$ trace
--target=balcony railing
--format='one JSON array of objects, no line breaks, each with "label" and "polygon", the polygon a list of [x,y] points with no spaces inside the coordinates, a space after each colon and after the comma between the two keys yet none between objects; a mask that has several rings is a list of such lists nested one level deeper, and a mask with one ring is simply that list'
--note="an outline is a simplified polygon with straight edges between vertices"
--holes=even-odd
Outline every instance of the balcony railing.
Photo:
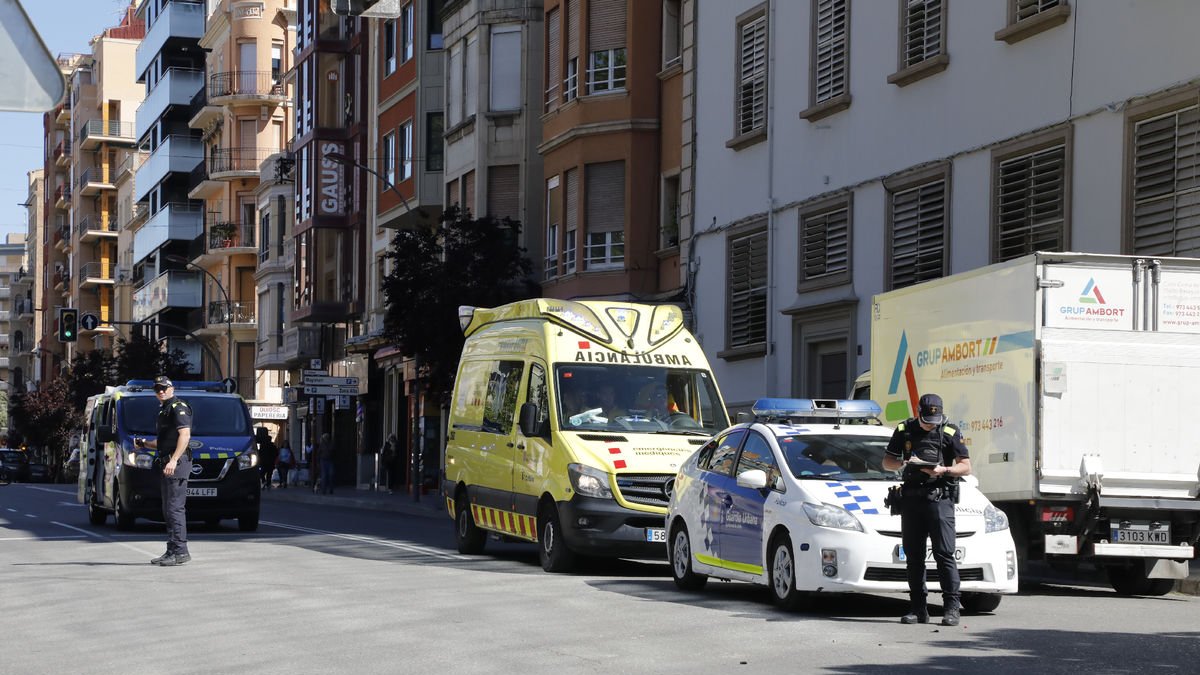
[{"label": "balcony railing", "polygon": [[208,303],[207,324],[211,327],[216,325],[235,324],[255,324],[255,307],[253,303],[243,303],[237,302],[231,303],[221,302],[212,302]]},{"label": "balcony railing", "polygon": [[135,71],[139,81],[168,41],[174,38],[197,40],[204,36],[206,8],[204,1],[172,0],[163,5],[154,23],[148,26],[145,37],[138,46],[135,53]]},{"label": "balcony railing", "polygon": [[80,130],[80,142],[92,137],[116,138],[130,141],[134,141],[134,126],[132,122],[125,122],[117,120],[106,121],[98,119],[93,119],[85,123]]},{"label": "balcony railing", "polygon": [[208,162],[208,172],[211,177],[219,177],[218,174],[237,172],[242,173],[258,173],[261,165],[268,157],[279,152],[277,148],[266,148],[251,147],[247,148],[229,148],[214,150]]},{"label": "balcony railing", "polygon": [[224,249],[255,246],[255,229],[252,225],[248,225],[212,220],[208,226],[208,251],[214,251]]},{"label": "balcony railing", "polygon": [[115,232],[112,226],[110,219],[97,215],[88,215],[79,221],[78,226],[81,235],[85,235],[89,233],[110,233]]},{"label": "balcony railing", "polygon": [[80,269],[80,280],[98,280],[113,281],[113,264],[97,261],[84,264]]},{"label": "balcony railing", "polygon": [[226,97],[255,97],[264,98],[285,96],[284,86],[278,82],[278,76],[268,71],[230,71],[211,74],[209,79],[208,90],[208,96],[211,100]]},{"label": "balcony railing", "polygon": [[108,172],[104,166],[90,167],[82,171],[79,177],[78,186],[82,192],[90,182],[101,185],[108,185],[112,183],[107,177]]},{"label": "balcony railing", "polygon": [[71,199],[71,189],[69,185],[60,185],[55,190],[55,198],[56,202],[59,201],[69,202]]},{"label": "balcony railing", "polygon": [[55,243],[57,243],[64,240],[69,242],[71,238],[71,226],[69,221],[65,221],[61,223],[56,230],[56,234]]}]

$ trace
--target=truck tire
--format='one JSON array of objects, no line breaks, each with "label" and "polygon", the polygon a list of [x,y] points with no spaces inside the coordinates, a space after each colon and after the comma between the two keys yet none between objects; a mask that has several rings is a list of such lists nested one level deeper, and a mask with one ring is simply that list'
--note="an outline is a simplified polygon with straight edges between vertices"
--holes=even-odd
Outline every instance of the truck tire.
[{"label": "truck tire", "polygon": [[673,528],[669,539],[668,556],[672,571],[674,582],[679,589],[687,591],[697,591],[703,589],[707,581],[707,576],[695,573],[692,567],[692,553],[689,534],[685,525],[681,522],[677,522]]},{"label": "truck tire", "polygon": [[455,501],[457,511],[455,519],[455,533],[458,553],[473,555],[482,553],[486,542],[486,533],[476,526],[465,489],[457,494]]},{"label": "truck tire", "polygon": [[562,534],[562,528],[557,509],[553,504],[548,504],[542,508],[538,518],[539,536],[539,558],[545,572],[552,573],[561,573],[570,571],[573,567],[575,562],[575,555],[568,547]]},{"label": "truck tire", "polygon": [[995,611],[1000,604],[1003,596],[999,594],[987,593],[962,593],[961,600],[962,609],[967,613],[972,614],[976,614]]},{"label": "truck tire", "polygon": [[1116,566],[1105,569],[1110,584],[1118,595],[1162,596],[1168,594],[1174,589],[1175,579],[1151,579],[1146,577],[1145,572],[1134,566]]},{"label": "truck tire", "polygon": [[119,484],[114,483],[113,488],[113,494],[115,495],[113,512],[116,528],[121,531],[127,531],[132,529],[137,518],[131,514],[123,503],[120,493]]}]

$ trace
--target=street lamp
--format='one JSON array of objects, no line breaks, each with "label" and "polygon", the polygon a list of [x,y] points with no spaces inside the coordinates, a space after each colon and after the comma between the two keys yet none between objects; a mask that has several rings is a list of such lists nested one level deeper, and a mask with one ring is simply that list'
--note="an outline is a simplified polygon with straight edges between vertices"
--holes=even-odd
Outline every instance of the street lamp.
[{"label": "street lamp", "polygon": [[[389,181],[382,175],[370,167],[354,160],[342,153],[332,152],[326,154],[325,157],[332,161],[345,165],[352,166],[363,170],[378,178],[385,188],[395,193],[401,200],[406,209],[411,212],[413,210],[404,194],[398,190],[397,186]],[[428,219],[429,215],[424,209],[417,207],[416,212],[421,219]]]},{"label": "street lamp", "polygon": [[232,378],[233,374],[232,365],[232,353],[234,346],[232,335],[232,303],[226,290],[216,277],[206,269],[181,256],[168,254],[163,257],[168,261],[180,263],[193,268],[202,272],[210,278],[223,295],[226,303],[227,347],[227,361],[226,376]]}]

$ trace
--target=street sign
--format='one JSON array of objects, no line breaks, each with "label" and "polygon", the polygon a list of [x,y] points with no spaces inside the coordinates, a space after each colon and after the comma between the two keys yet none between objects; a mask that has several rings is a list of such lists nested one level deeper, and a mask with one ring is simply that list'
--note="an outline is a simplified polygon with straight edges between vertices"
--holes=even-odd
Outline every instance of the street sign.
[{"label": "street sign", "polygon": [[99,324],[99,319],[95,314],[89,313],[82,313],[79,319],[79,324],[83,330],[91,331],[96,330]]},{"label": "street sign", "polygon": [[303,369],[301,372],[302,378],[307,378],[311,376],[328,376],[329,374],[327,371],[323,370]]},{"label": "street sign", "polygon": [[238,391],[237,381],[233,377],[228,377],[222,380],[226,393],[237,393]]},{"label": "street sign", "polygon": [[310,359],[309,368],[313,370],[323,370],[323,364],[321,359]]},{"label": "street sign", "polygon": [[283,402],[286,404],[294,404],[298,402],[299,398],[299,391],[297,387],[285,387],[283,390]]},{"label": "street sign", "polygon": [[322,398],[312,399],[315,403],[315,413],[319,415],[324,415],[326,407],[326,400]]},{"label": "street sign", "polygon": [[350,408],[350,395],[338,395],[336,398],[336,409],[341,410],[346,410]]},{"label": "street sign", "polygon": [[339,377],[323,375],[321,376],[309,376],[305,375],[303,379],[303,384],[307,386],[348,386],[357,388],[359,384],[359,378],[355,377]]},{"label": "street sign", "polygon": [[307,395],[320,396],[331,396],[344,395],[357,396],[359,393],[357,386],[310,386],[306,385],[302,387],[303,393]]}]

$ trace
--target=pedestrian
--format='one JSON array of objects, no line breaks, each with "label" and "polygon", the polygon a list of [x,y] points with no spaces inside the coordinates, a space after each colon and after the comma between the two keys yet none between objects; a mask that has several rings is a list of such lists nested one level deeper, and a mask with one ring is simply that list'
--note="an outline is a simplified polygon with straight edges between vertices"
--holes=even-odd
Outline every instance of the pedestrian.
[{"label": "pedestrian", "polygon": [[280,489],[288,487],[289,475],[295,463],[295,458],[290,447],[289,441],[283,440],[280,445],[276,462],[276,466],[280,476]]},{"label": "pedestrian", "polygon": [[167,548],[163,555],[151,560],[151,564],[162,566],[175,566],[189,562],[191,558],[187,545],[186,512],[187,485],[192,466],[192,460],[189,448],[193,418],[192,408],[187,402],[175,397],[174,385],[166,376],[160,376],[155,379],[153,389],[160,406],[157,418],[155,439],[135,438],[135,445],[156,450],[155,465],[162,470],[161,486],[162,508],[167,534]]},{"label": "pedestrian", "polygon": [[943,626],[959,625],[961,610],[959,576],[955,559],[955,504],[958,498],[958,484],[961,477],[971,474],[970,459],[961,432],[946,422],[942,398],[936,394],[928,393],[919,398],[919,417],[909,419],[897,426],[886,449],[883,466],[888,471],[903,469],[901,512],[902,545],[906,556],[911,611],[900,619],[903,624],[928,623],[925,557],[925,541],[929,538],[943,596]]},{"label": "pedestrian", "polygon": [[386,488],[389,494],[393,494],[392,484],[398,441],[396,436],[393,432],[387,438],[381,450],[380,461],[382,482],[381,483],[382,487]]},{"label": "pedestrian", "polygon": [[256,439],[258,443],[258,448],[260,479],[263,489],[269,490],[272,483],[272,473],[275,468],[277,449],[272,440],[269,431],[264,427],[258,427],[256,434]]},{"label": "pedestrian", "polygon": [[320,492],[324,494],[333,494],[333,460],[334,448],[330,434],[326,432],[321,434],[320,440],[316,452],[320,467],[320,472],[319,476],[320,484]]}]

